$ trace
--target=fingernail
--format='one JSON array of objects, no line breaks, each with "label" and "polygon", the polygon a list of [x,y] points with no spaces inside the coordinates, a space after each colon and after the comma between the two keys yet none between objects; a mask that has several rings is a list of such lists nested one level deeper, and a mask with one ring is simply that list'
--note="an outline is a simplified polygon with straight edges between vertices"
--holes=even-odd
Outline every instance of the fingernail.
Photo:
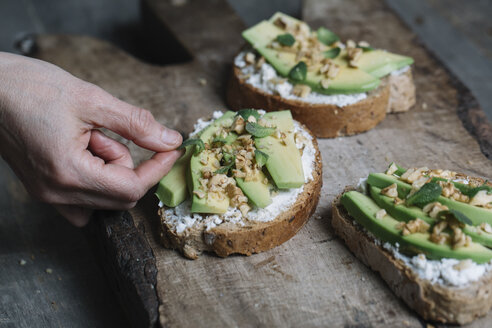
[{"label": "fingernail", "polygon": [[165,128],[162,135],[162,139],[165,144],[169,146],[179,146],[182,142],[182,138],[181,134],[174,130],[167,128]]}]

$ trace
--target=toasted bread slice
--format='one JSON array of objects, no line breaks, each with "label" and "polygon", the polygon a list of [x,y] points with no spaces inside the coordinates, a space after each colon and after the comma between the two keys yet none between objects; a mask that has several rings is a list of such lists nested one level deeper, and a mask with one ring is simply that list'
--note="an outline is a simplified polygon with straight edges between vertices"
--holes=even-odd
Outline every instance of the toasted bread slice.
[{"label": "toasted bread slice", "polygon": [[[395,258],[393,254],[371,238],[363,228],[354,220],[340,203],[342,193],[334,201],[332,205],[332,219],[331,223],[335,232],[346,244],[356,257],[373,270],[377,272],[388,285],[392,291],[425,320],[451,324],[466,324],[478,317],[483,316],[492,308],[492,272],[488,272],[477,281],[468,284],[462,287],[445,286],[438,283],[432,283],[428,280],[421,278],[416,274],[400,259]],[[346,191],[353,189],[347,187]]]},{"label": "toasted bread slice", "polygon": [[390,75],[382,79],[380,86],[376,89],[369,92],[367,98],[353,104],[341,107],[330,104],[314,104],[294,99],[287,99],[280,96],[268,93],[246,82],[247,78],[242,73],[240,68],[234,66],[227,90],[227,103],[230,108],[237,110],[244,108],[260,108],[270,112],[283,109],[290,109],[295,119],[304,124],[318,137],[325,138],[331,138],[357,134],[371,129],[384,119],[387,112],[399,112],[407,110],[415,104],[415,89],[410,69],[398,75]]},{"label": "toasted bread slice", "polygon": [[309,133],[312,137],[312,144],[316,151],[311,180],[304,185],[302,192],[298,194],[294,203],[270,221],[266,222],[246,220],[240,223],[225,222],[208,230],[205,223],[199,222],[181,233],[177,233],[176,227],[166,215],[166,208],[160,208],[159,213],[161,220],[161,241],[164,247],[179,250],[189,259],[195,259],[204,251],[213,252],[222,258],[232,254],[240,254],[249,255],[268,250],[285,242],[294,236],[308,220],[315,210],[319,199],[322,182],[322,160],[316,139],[306,127],[300,124],[301,128]]}]

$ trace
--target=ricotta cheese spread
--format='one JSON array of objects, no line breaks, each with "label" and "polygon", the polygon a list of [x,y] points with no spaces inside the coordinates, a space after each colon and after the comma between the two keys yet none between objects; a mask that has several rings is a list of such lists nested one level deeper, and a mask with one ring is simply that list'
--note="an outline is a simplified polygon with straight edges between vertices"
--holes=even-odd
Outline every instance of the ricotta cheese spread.
[{"label": "ricotta cheese spread", "polygon": [[[279,190],[275,196],[272,196],[272,203],[264,208],[255,208],[247,213],[245,218],[237,208],[229,208],[227,212],[223,214],[208,215],[204,216],[197,213],[191,213],[191,200],[189,199],[174,208],[169,208],[165,210],[165,216],[168,224],[174,226],[177,234],[183,233],[186,229],[198,224],[204,224],[207,230],[227,222],[244,225],[244,220],[263,222],[267,222],[272,220],[287,208],[294,204],[299,194],[303,192],[303,187],[284,190]],[[294,122],[294,132],[302,134],[305,140],[303,144],[299,142],[295,145],[300,149],[304,147],[301,159],[306,183],[312,180],[315,163],[316,150],[313,144],[313,137],[296,122]],[[195,135],[204,128],[210,124],[213,120],[208,121],[200,119],[194,126],[194,131],[190,133],[190,137]],[[224,114],[217,110],[213,115],[213,119],[217,119]],[[258,111],[262,116],[266,111]],[[159,207],[163,207],[163,203],[159,203]]]},{"label": "ricotta cheese spread", "polygon": [[421,254],[411,257],[405,255],[399,252],[398,244],[394,246],[388,243],[384,243],[383,247],[391,252],[394,257],[402,261],[420,278],[428,280],[432,283],[437,283],[443,285],[458,287],[462,287],[470,283],[478,280],[485,274],[492,270],[492,263],[478,264],[469,259],[463,260],[459,260],[450,258],[446,258],[439,260],[433,260],[427,259],[425,255]]}]

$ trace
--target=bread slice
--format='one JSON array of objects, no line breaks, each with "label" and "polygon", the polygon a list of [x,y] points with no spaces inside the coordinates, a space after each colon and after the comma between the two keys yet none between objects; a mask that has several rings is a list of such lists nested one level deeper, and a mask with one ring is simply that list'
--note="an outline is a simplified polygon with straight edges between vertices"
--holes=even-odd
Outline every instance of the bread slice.
[{"label": "bread slice", "polygon": [[[492,272],[488,272],[478,280],[462,287],[445,286],[437,283],[432,284],[429,280],[423,279],[418,276],[401,260],[394,257],[392,253],[375,242],[363,229],[361,225],[357,224],[340,203],[342,193],[334,201],[332,205],[332,225],[335,232],[346,244],[356,257],[373,270],[379,273],[382,278],[388,285],[392,291],[425,320],[451,324],[466,324],[478,317],[483,316],[492,308]],[[354,188],[347,188],[346,191]]]},{"label": "bread slice", "polygon": [[244,225],[231,222],[226,222],[212,228],[208,229],[203,222],[194,225],[179,235],[176,231],[175,227],[166,217],[165,208],[160,208],[159,213],[161,220],[161,241],[164,247],[178,250],[182,252],[184,256],[190,259],[196,259],[204,251],[216,253],[219,257],[226,257],[232,254],[240,254],[249,255],[268,250],[285,242],[294,236],[303,226],[314,212],[318,203],[322,182],[322,160],[316,139],[306,127],[300,124],[301,128],[308,132],[312,137],[312,142],[316,151],[314,165],[312,173],[312,179],[304,185],[303,190],[297,197],[295,202],[272,220],[267,222],[244,220]]},{"label": "bread slice", "polygon": [[294,99],[285,99],[278,95],[268,93],[246,82],[247,78],[242,73],[240,68],[234,66],[228,86],[227,95],[227,103],[230,108],[237,110],[244,108],[261,108],[267,111],[274,111],[284,109],[290,109],[295,119],[304,124],[318,137],[325,138],[332,138],[357,134],[371,129],[384,119],[387,112],[397,112],[406,111],[415,104],[415,89],[412,77],[411,69],[398,75],[389,75],[382,79],[380,86],[376,89],[369,92],[367,98],[353,104],[341,107],[329,104],[313,104]]}]

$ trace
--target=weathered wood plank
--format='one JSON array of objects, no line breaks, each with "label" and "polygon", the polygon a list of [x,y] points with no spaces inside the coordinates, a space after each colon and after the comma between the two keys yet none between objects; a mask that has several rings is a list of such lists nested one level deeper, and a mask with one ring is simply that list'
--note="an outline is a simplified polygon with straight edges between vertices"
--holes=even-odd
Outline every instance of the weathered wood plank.
[{"label": "weathered wood plank", "polygon": [[[478,142],[463,126],[456,112],[469,113],[477,104],[436,59],[423,48],[415,37],[383,3],[376,1],[339,1],[306,1],[304,14],[306,19],[315,25],[325,25],[338,31],[344,37],[367,40],[377,46],[413,56],[416,60],[415,74],[418,96],[416,107],[410,113],[391,115],[375,129],[362,135],[319,141],[323,157],[324,183],[321,200],[315,216],[322,219],[312,219],[292,240],[273,250],[250,257],[237,256],[224,259],[206,255],[195,261],[188,261],[175,252],[163,249],[158,243],[158,224],[156,202],[150,192],[131,213],[135,223],[144,227],[144,234],[154,254],[158,271],[155,286],[159,300],[159,323],[164,326],[185,326],[196,325],[219,326],[276,326],[287,323],[291,326],[349,326],[353,325],[420,326],[420,320],[389,291],[379,277],[356,260],[340,241],[334,237],[329,223],[331,202],[346,184],[353,184],[370,172],[382,170],[390,159],[408,165],[424,164],[434,167],[446,167],[480,176],[492,176],[492,166],[480,149]],[[221,80],[214,80],[214,85],[199,86],[198,77],[216,77],[217,70],[207,70],[201,66],[209,60],[204,58],[185,65],[158,67],[142,64],[106,43],[87,38],[46,36],[39,39],[40,57],[52,61],[80,77],[98,84],[122,99],[151,110],[161,122],[189,133],[195,119],[223,106],[222,96],[215,91],[225,88]],[[182,30],[175,30],[175,36],[188,49],[193,49],[194,38],[181,37]],[[213,54],[220,57],[216,63],[232,61],[232,50]],[[166,13],[159,12],[159,7],[153,7],[157,18],[173,15],[172,8],[165,7]],[[474,322],[474,327],[486,327],[490,316]],[[204,18],[200,25],[204,30],[213,23]],[[136,266],[139,255],[134,254],[129,263]],[[147,155],[132,147],[140,159]],[[231,27],[224,40],[233,32]],[[105,218],[102,227],[107,227]],[[159,3],[153,0],[146,3]]]}]

